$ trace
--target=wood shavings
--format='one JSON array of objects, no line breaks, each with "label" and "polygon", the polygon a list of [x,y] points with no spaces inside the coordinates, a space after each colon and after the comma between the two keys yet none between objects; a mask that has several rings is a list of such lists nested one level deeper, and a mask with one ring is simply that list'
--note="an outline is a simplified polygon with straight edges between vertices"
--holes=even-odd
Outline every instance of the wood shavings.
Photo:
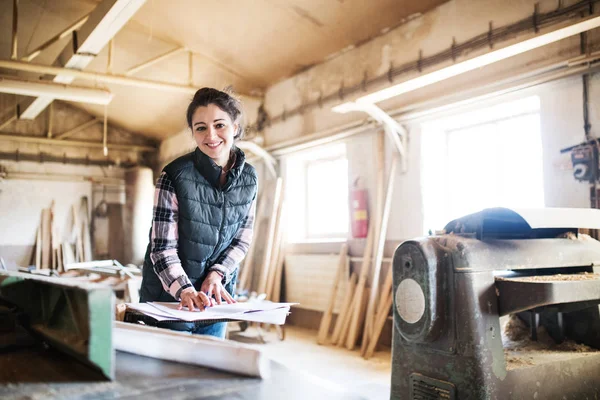
[{"label": "wood shavings", "polygon": [[511,315],[504,327],[501,331],[507,369],[509,370],[537,365],[537,360],[542,358],[547,361],[552,361],[552,355],[562,356],[574,353],[584,355],[587,353],[596,353],[600,350],[591,347],[568,339],[558,345],[543,326],[538,328],[537,333],[539,340],[535,341],[530,338],[530,328],[519,318],[515,315]]},{"label": "wood shavings", "polygon": [[496,277],[496,280],[509,281],[532,282],[559,281],[571,281],[594,280],[600,280],[600,274],[588,272],[576,274],[566,274],[544,275],[517,277],[506,278],[500,277]]}]

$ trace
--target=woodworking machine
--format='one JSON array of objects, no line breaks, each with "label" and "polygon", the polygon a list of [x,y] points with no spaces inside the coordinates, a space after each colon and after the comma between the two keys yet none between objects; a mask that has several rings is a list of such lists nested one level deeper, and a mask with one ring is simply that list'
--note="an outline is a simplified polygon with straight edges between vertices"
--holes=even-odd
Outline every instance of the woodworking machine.
[{"label": "woodworking machine", "polygon": [[[578,228],[600,229],[600,210],[564,209],[514,210],[496,207],[449,222],[442,234],[403,242],[396,250],[393,261],[394,320],[392,362],[391,399],[579,399],[600,397],[600,288],[600,242],[579,233]],[[528,344],[509,352],[501,326],[508,316],[522,322]],[[552,343],[543,348],[536,340],[543,330]]]}]

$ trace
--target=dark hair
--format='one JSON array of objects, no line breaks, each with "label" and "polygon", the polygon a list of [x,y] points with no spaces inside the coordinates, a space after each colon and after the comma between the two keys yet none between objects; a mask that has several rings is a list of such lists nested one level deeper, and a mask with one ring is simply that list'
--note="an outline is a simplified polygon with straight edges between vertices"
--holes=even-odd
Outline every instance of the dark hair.
[{"label": "dark hair", "polygon": [[221,91],[213,88],[204,87],[197,91],[187,109],[187,123],[191,130],[192,126],[192,117],[197,108],[211,104],[215,105],[228,114],[234,123],[238,123],[239,127],[238,131],[234,134],[234,139],[242,139],[244,135],[244,130],[242,124],[242,111],[241,102],[229,93],[231,89],[225,89],[225,91]]}]

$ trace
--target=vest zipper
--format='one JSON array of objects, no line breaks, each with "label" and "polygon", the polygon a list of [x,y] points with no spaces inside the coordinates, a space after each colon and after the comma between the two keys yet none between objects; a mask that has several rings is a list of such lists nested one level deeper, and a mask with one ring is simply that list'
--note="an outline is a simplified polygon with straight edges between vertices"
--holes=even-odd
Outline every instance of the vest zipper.
[{"label": "vest zipper", "polygon": [[[221,195],[222,203],[221,209],[222,213],[222,217],[220,226],[218,232],[218,239],[217,244],[215,250],[218,250],[222,240],[222,230],[224,225],[225,217],[225,202],[224,193],[222,190],[220,194]],[[214,256],[211,264],[213,264],[216,259],[217,258],[219,253],[217,253],[215,258]]]}]

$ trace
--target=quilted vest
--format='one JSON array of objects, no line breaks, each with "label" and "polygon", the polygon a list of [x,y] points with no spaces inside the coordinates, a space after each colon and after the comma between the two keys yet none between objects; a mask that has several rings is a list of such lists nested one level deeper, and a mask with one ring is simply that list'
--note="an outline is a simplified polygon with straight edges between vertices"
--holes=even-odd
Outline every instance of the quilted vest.
[{"label": "quilted vest", "polygon": [[[209,269],[220,255],[231,243],[246,217],[257,192],[257,175],[254,167],[246,163],[244,153],[235,147],[236,159],[234,167],[228,172],[226,182],[222,188],[218,183],[222,168],[198,149],[175,160],[162,169],[167,173],[173,184],[178,202],[178,254],[184,269],[193,285],[199,289]],[[163,290],[162,286],[152,267],[149,244],[146,252],[141,297],[141,301],[173,301],[172,296]],[[226,285],[226,289],[232,293],[236,277],[236,273],[231,281]]]}]

